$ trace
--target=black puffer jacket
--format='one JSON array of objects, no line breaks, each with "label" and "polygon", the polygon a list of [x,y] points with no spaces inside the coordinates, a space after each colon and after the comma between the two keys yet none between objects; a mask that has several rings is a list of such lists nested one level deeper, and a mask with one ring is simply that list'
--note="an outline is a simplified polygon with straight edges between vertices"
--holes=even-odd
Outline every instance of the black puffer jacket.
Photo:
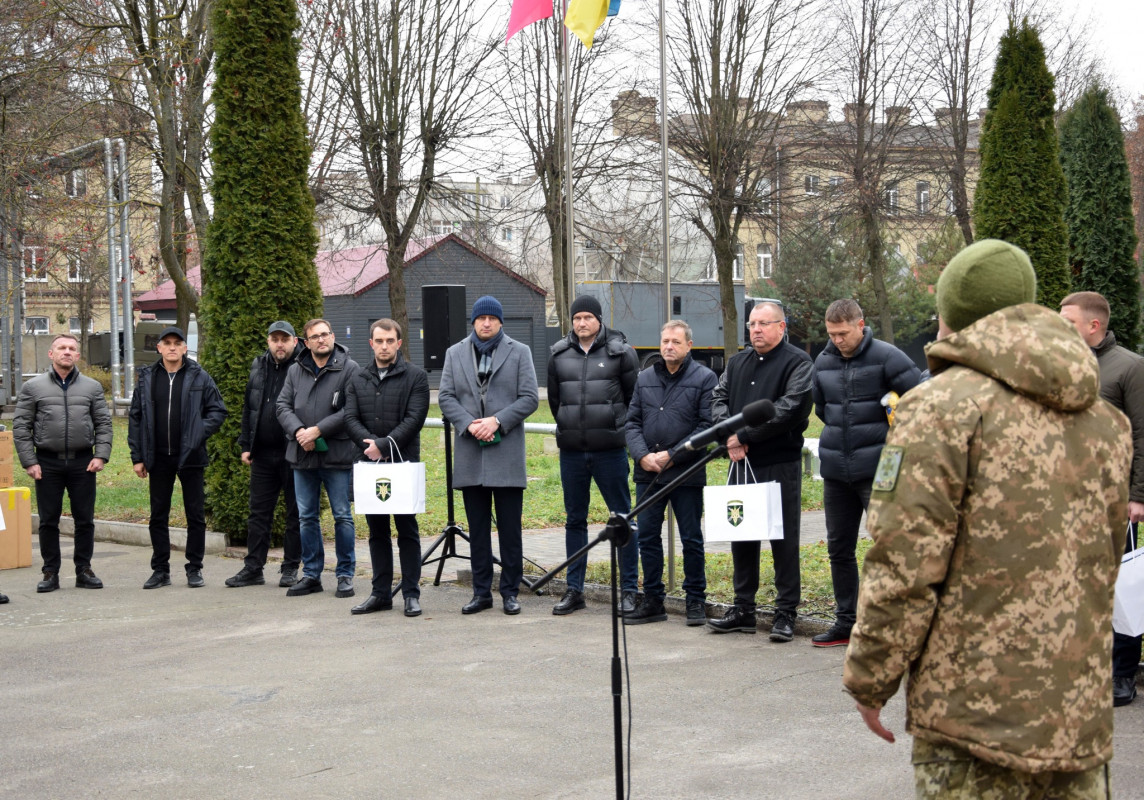
[{"label": "black puffer jacket", "polygon": [[920,371],[911,359],[895,346],[873,338],[871,328],[865,328],[863,340],[854,356],[845,359],[831,341],[817,358],[812,387],[815,412],[824,423],[819,446],[822,478],[850,482],[863,481],[874,476],[889,427],[881,400],[890,390],[902,395],[920,382]]},{"label": "black puffer jacket", "polygon": [[389,460],[390,446],[386,436],[393,439],[405,462],[419,462],[420,433],[426,419],[430,402],[430,392],[426,371],[407,361],[399,351],[396,359],[383,379],[379,379],[376,364],[371,364],[358,370],[347,386],[345,424],[351,441],[362,451],[366,449],[365,439],[372,439],[382,454],[382,460]]},{"label": "black puffer jacket", "polygon": [[557,425],[557,444],[563,450],[595,452],[623,447],[625,442],[624,425],[639,371],[638,357],[621,332],[602,327],[588,354],[583,351],[574,332],[552,346],[547,371],[547,390],[549,404]]},{"label": "black puffer jacket", "polygon": [[[227,415],[225,404],[213,379],[197,362],[184,357],[184,367],[187,371],[183,378],[181,398],[181,437],[177,469],[205,467],[208,462],[206,439],[220,429]],[[139,370],[129,413],[128,442],[132,464],[143,463],[148,471],[152,470],[155,458],[155,410],[152,375],[165,369],[161,360]]]},{"label": "black puffer jacket", "polygon": [[[275,370],[285,373],[306,348],[298,341],[294,352],[288,360],[281,364],[275,361],[269,350],[255,358],[252,362],[245,395],[240,435],[238,441],[242,452],[254,452],[257,443],[260,420],[263,413],[276,414],[276,397],[266,397],[267,380]],[[287,446],[284,437],[279,452]]]},{"label": "black puffer jacket", "polygon": [[[288,441],[286,456],[294,469],[350,469],[362,451],[351,442],[344,423],[346,388],[350,380],[359,369],[342,345],[335,343],[333,351],[324,366],[315,374],[312,354],[308,349],[298,357],[287,373],[286,381],[276,403],[276,414]],[[298,430],[317,425],[328,448],[326,452],[316,450],[306,451],[296,442],[295,435]]]},{"label": "black puffer jacket", "polygon": [[[662,362],[643,370],[639,375],[625,426],[627,446],[635,465],[634,476],[636,483],[650,483],[657,474],[645,471],[639,464],[641,459],[652,452],[669,451],[695,434],[712,426],[711,399],[718,379],[709,368],[695,361],[689,355],[673,375]],[[673,465],[659,475],[658,484],[665,485],[703,454],[686,451],[676,455]],[[706,485],[705,470],[698,471],[687,479],[687,485]]]}]

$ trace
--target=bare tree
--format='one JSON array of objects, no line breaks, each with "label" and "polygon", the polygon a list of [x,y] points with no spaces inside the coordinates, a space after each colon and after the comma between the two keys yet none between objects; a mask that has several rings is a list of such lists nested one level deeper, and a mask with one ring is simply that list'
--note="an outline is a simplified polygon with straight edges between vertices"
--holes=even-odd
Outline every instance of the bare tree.
[{"label": "bare tree", "polygon": [[733,287],[733,271],[741,225],[772,201],[772,177],[775,171],[774,146],[781,121],[780,110],[814,83],[818,59],[813,39],[819,29],[810,16],[819,5],[813,0],[678,0],[678,13],[670,16],[678,28],[669,39],[669,69],[681,96],[680,111],[671,121],[669,133],[670,146],[698,168],[691,176],[674,177],[678,192],[693,199],[698,209],[691,220],[709,241],[714,253],[724,319],[724,351],[728,359],[738,350],[737,331],[738,312]]},{"label": "bare tree", "polygon": [[480,133],[480,120],[486,103],[481,68],[495,49],[497,40],[476,34],[485,27],[479,6],[447,0],[328,0],[327,22],[335,28],[328,47],[314,53],[324,79],[333,87],[328,95],[345,103],[346,124],[342,132],[346,148],[364,171],[365,196],[356,193],[357,182],[337,188],[328,182],[324,189],[350,210],[376,216],[384,232],[387,257],[389,298],[394,319],[406,329],[408,320],[404,271],[406,250],[439,172],[443,157],[468,138]]}]

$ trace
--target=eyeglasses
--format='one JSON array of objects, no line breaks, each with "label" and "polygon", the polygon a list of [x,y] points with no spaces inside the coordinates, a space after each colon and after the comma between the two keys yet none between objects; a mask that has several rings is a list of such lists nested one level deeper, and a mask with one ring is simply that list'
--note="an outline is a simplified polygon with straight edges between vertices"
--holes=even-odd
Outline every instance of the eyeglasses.
[{"label": "eyeglasses", "polygon": [[308,336],[306,340],[315,342],[327,339],[333,336],[332,332],[326,331],[328,332],[319,333]]},{"label": "eyeglasses", "polygon": [[786,320],[765,321],[756,320],[748,322],[748,328],[751,329],[761,328],[765,326],[784,323]]}]

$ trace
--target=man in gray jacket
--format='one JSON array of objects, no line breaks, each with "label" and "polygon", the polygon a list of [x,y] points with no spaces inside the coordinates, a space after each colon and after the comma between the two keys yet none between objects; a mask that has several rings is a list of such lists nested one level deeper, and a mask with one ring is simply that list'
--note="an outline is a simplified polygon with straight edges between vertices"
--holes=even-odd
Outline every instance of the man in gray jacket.
[{"label": "man in gray jacket", "polygon": [[503,308],[496,298],[484,295],[475,302],[471,314],[472,334],[447,350],[440,383],[439,402],[442,413],[456,429],[454,485],[462,491],[469,528],[474,595],[461,611],[471,615],[493,607],[491,589],[493,566],[491,539],[493,508],[495,502],[502,565],[499,591],[502,596],[504,614],[520,614],[521,606],[517,597],[523,573],[522,530],[523,492],[527,483],[524,421],[538,406],[538,388],[530,348],[503,333]]},{"label": "man in gray jacket", "polygon": [[361,451],[350,439],[344,422],[346,388],[359,369],[343,346],[336,344],[330,323],[323,319],[312,319],[303,326],[303,337],[308,349],[300,355],[289,369],[276,404],[278,420],[288,440],[286,457],[294,471],[295,492],[299,516],[303,577],[287,591],[287,596],[299,596],[323,591],[321,577],[325,564],[324,545],[319,517],[321,487],[325,487],[334,520],[337,588],[335,597],[354,596],[353,579],[356,565],[354,523],[350,505],[352,466]]},{"label": "man in gray jacket", "polygon": [[37,592],[50,592],[59,588],[58,574],[61,567],[59,526],[64,490],[68,492],[74,523],[74,561],[77,588],[99,589],[104,585],[91,569],[94,540],[94,509],[96,494],[96,476],[110,458],[112,445],[112,423],[101,385],[92,378],[82,375],[75,365],[80,353],[78,340],[70,334],[60,334],[53,339],[47,354],[53,368],[25,383],[21,389],[13,422],[13,438],[22,467],[34,481],[39,520],[39,542],[43,565],[43,576],[37,587]]}]

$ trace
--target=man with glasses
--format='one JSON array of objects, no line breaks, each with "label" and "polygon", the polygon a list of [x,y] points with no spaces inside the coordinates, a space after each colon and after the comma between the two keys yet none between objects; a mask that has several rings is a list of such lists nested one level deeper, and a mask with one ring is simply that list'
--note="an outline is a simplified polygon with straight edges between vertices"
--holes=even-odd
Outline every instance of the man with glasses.
[{"label": "man with glasses", "polygon": [[353,579],[356,564],[354,524],[350,506],[352,467],[361,450],[350,440],[344,419],[346,388],[359,369],[344,347],[336,342],[330,323],[323,319],[311,319],[302,328],[307,348],[289,369],[276,405],[278,420],[288,440],[286,456],[294,471],[295,494],[298,506],[303,576],[287,592],[287,596],[300,596],[323,591],[321,577],[325,564],[324,545],[320,523],[320,495],[324,485],[334,519],[337,588],[335,596],[341,598],[354,596]]},{"label": "man with glasses", "polygon": [[175,479],[180,481],[187,520],[186,549],[186,577],[189,588],[205,586],[202,570],[205,551],[205,469],[207,462],[206,439],[220,429],[227,412],[221,395],[210,375],[195,361],[188,358],[185,336],[180,328],[171,326],[162,330],[157,348],[161,360],[139,371],[129,413],[128,442],[134,470],[139,478],[149,479],[150,507],[149,531],[153,549],[151,564],[153,572],[142,588],[153,589],[170,585],[170,556],[169,515]]},{"label": "man with glasses", "polygon": [[[775,404],[774,418],[730,436],[726,443],[731,461],[749,463],[756,482],[777,481],[780,485],[784,537],[770,542],[775,571],[776,609],[770,641],[787,642],[793,640],[793,628],[801,595],[799,555],[801,507],[801,465],[803,437],[812,407],[811,393],[813,365],[808,355],[786,341],[785,311],[778,301],[764,300],[751,309],[748,326],[751,346],[731,358],[713,394],[712,407],[713,422],[717,424],[739,413],[750,403],[766,398]],[[756,633],[756,597],[760,581],[760,541],[732,542],[735,603],[721,619],[707,621],[708,628],[718,633],[733,632]],[[735,483],[748,483],[747,470],[736,469]]]}]

